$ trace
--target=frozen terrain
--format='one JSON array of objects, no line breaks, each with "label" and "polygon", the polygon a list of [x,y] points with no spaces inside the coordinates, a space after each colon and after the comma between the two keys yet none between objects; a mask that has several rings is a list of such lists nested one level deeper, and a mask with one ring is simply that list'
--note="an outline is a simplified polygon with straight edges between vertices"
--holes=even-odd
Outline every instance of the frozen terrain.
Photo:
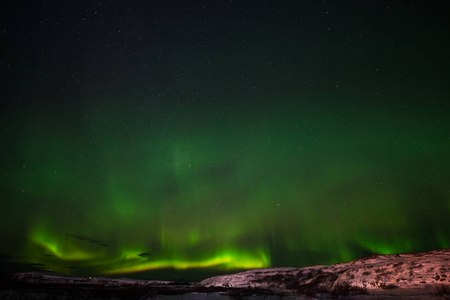
[{"label": "frozen terrain", "polygon": [[350,262],[326,266],[317,266],[302,268],[277,268],[253,270],[240,273],[209,278],[199,283],[203,287],[219,287],[265,289],[290,294],[306,294],[310,295],[328,293],[337,295],[354,294],[392,295],[407,294],[412,296],[416,295],[435,294],[450,297],[450,248],[428,252],[388,255],[376,255]]},{"label": "frozen terrain", "polygon": [[325,299],[338,297],[352,299],[392,299],[400,297],[404,299],[450,299],[450,248],[428,252],[388,255],[376,255],[350,262],[327,266],[317,266],[302,268],[281,268],[259,269],[209,278],[197,283],[181,283],[165,281],[154,281],[123,279],[95,278],[80,278],[34,273],[22,273],[3,278],[0,284],[0,299],[45,299],[50,296],[54,299],[210,299],[218,298],[223,299],[241,298],[263,299]]}]

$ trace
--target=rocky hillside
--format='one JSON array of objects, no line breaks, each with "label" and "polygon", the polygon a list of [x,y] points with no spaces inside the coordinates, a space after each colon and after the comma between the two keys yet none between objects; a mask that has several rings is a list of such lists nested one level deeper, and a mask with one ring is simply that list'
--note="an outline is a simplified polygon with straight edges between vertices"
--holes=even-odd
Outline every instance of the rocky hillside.
[{"label": "rocky hillside", "polygon": [[444,289],[450,287],[450,248],[428,252],[388,255],[376,255],[350,262],[327,266],[317,266],[302,268],[277,268],[253,270],[235,274],[213,277],[202,281],[198,284],[205,287],[245,288],[277,290],[284,292],[306,292],[310,293],[319,292],[336,292],[363,293],[381,289],[408,289],[435,288],[440,286]]}]

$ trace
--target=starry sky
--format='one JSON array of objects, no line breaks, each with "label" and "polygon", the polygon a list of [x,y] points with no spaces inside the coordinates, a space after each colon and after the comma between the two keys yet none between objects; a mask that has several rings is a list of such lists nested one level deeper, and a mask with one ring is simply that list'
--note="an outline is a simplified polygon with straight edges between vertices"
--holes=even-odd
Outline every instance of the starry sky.
[{"label": "starry sky", "polygon": [[197,280],[214,275],[255,268],[288,266],[295,267],[343,262],[374,254],[386,254],[450,248],[450,23],[445,1],[312,0],[295,1],[142,1],[6,1],[1,10],[0,55],[0,142],[0,273],[37,271],[78,276],[112,276],[153,279]]}]

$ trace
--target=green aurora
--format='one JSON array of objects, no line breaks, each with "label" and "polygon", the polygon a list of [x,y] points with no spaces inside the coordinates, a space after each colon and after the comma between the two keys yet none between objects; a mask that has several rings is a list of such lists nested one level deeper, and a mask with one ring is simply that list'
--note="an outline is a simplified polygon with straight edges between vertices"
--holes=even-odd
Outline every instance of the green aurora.
[{"label": "green aurora", "polygon": [[[207,268],[229,270],[279,266],[299,266],[347,261],[373,253],[386,254],[449,247],[447,216],[450,210],[448,182],[450,161],[447,154],[450,150],[446,112],[434,110],[424,113],[410,107],[395,108],[385,104],[377,106],[377,112],[355,105],[338,109],[306,109],[304,104],[310,101],[299,98],[294,106],[237,107],[228,111],[213,106],[199,113],[182,110],[152,118],[139,117],[124,107],[115,107],[105,113],[90,107],[82,123],[74,127],[75,118],[34,111],[24,118],[30,119],[23,141],[17,145],[17,160],[9,163],[7,182],[9,199],[2,213],[2,228],[12,232],[21,249],[10,249],[8,244],[2,245],[3,252],[20,253],[26,263],[45,264],[45,269],[66,274],[118,274],[166,268]],[[70,137],[63,134],[70,128],[74,129]],[[36,117],[45,114],[46,124]]]},{"label": "green aurora", "polygon": [[[18,64],[24,58],[12,56],[18,51],[37,64],[29,71],[8,71],[10,89],[8,106],[1,107],[1,164],[0,256],[3,273],[34,270],[81,276],[123,276],[156,279],[180,279],[195,280],[217,274],[255,268],[290,266],[295,267],[343,262],[374,254],[388,254],[450,247],[450,138],[448,58],[446,52],[437,46],[426,58],[422,47],[413,47],[406,58],[399,55],[381,59],[356,40],[349,53],[340,36],[310,46],[312,33],[304,45],[301,41],[278,53],[270,50],[265,37],[255,37],[248,49],[232,50],[242,43],[239,38],[231,37],[228,51],[219,52],[223,44],[211,45],[211,60],[196,61],[191,52],[203,40],[207,25],[202,26],[186,41],[181,33],[173,37],[173,49],[165,39],[157,40],[164,52],[156,58],[151,54],[128,56],[116,49],[121,58],[95,53],[95,43],[81,39],[80,53],[67,60],[80,59],[86,52],[96,58],[75,67],[66,62],[61,70],[35,48],[25,51],[28,41],[10,42],[3,54]],[[51,36],[53,40],[39,44],[42,49],[59,53],[55,44],[72,45],[70,35],[37,27],[40,39]],[[368,51],[369,63],[354,62],[355,73],[337,66],[336,61],[348,62],[357,50]],[[266,24],[278,24],[281,29],[271,37],[274,43],[294,39],[292,31],[281,36],[282,29],[297,27],[269,16]],[[302,58],[315,51],[328,63],[329,69],[323,70],[323,64],[296,62],[295,49]],[[262,72],[257,60],[278,62],[278,71]],[[247,15],[250,32],[238,33],[247,38],[260,24],[257,17]],[[391,83],[412,61],[418,61],[411,74]],[[406,42],[416,28],[401,25],[390,26],[403,31]],[[418,19],[405,17],[400,11],[394,17],[414,27]],[[328,26],[317,28],[308,21],[310,32],[329,32]],[[173,58],[177,45],[187,44],[179,58]],[[410,44],[399,43],[396,53],[409,48]],[[146,47],[133,44],[138,38],[128,37],[138,52]],[[321,47],[321,43],[333,45],[333,54]],[[58,79],[66,72],[73,72],[72,79]],[[255,57],[256,65],[246,66],[243,62]],[[228,12],[228,21],[238,19],[237,13]],[[397,37],[388,36],[379,39],[393,41]],[[373,36],[369,46],[381,41]],[[290,9],[283,7],[277,13],[287,13]],[[178,32],[168,24],[164,30]],[[306,8],[312,14],[317,6]],[[373,66],[385,69],[383,75]],[[73,86],[66,89],[66,80]],[[312,88],[309,81],[317,80]]]}]

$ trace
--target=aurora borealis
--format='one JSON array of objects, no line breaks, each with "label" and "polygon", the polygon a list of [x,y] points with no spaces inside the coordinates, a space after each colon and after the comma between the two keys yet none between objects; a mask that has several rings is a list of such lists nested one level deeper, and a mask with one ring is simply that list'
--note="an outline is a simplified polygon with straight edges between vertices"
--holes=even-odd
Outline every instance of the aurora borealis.
[{"label": "aurora borealis", "polygon": [[118,276],[194,280],[221,273],[252,268],[287,266],[297,267],[343,262],[369,255],[431,250],[450,247],[450,93],[449,24],[440,0],[422,4],[415,1],[372,1],[260,1],[257,5],[239,1],[224,2],[143,1],[134,4],[118,2],[12,2],[3,13],[1,60],[2,105],[0,123],[1,159],[0,264],[2,273],[34,270],[84,276]]}]

